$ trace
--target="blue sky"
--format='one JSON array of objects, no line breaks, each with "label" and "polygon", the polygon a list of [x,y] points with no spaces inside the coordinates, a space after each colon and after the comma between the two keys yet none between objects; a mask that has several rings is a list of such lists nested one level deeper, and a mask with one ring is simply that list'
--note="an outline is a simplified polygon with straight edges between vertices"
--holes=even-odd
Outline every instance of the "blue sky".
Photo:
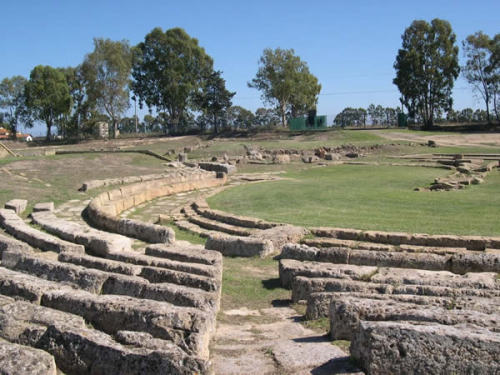
[{"label": "blue sky", "polygon": [[[329,1],[323,0],[297,1],[293,0],[213,1],[178,0],[151,1],[107,0],[94,1],[52,0],[5,0],[0,6],[2,14],[0,40],[1,53],[0,66],[0,79],[16,75],[28,76],[33,67],[40,64],[58,67],[78,65],[93,48],[93,37],[110,38],[114,40],[128,39],[133,46],[143,40],[145,35],[157,26],[164,28],[182,27],[204,47],[207,53],[213,57],[216,69],[222,70],[229,89],[238,93],[232,102],[252,110],[262,106],[258,90],[247,88],[247,82],[255,76],[259,58],[264,48],[292,48],[307,64],[323,86],[318,105],[318,113],[333,116],[347,106],[366,107],[371,103],[387,106],[398,106],[398,90],[392,83],[394,72],[393,65],[404,29],[415,19],[430,20],[437,17],[450,21],[460,43],[468,35],[480,30],[490,35],[500,32],[500,2],[495,0],[457,1],[445,0],[395,1]],[[467,83],[460,78],[456,83],[454,92],[455,108],[482,108],[483,104],[472,92]]]}]

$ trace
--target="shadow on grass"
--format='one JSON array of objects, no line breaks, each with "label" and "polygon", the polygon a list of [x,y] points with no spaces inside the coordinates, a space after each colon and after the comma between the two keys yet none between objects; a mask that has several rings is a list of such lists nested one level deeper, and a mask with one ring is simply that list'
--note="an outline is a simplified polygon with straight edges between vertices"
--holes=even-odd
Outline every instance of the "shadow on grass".
[{"label": "shadow on grass", "polygon": [[282,288],[281,283],[279,278],[272,278],[270,279],[262,280],[262,285],[265,289],[272,290],[280,288]]}]

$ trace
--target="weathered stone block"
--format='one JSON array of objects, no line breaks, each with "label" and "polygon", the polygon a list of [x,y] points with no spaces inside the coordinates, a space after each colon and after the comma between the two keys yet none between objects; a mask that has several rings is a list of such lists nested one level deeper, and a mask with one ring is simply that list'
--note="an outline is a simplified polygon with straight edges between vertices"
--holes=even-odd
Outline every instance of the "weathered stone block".
[{"label": "weathered stone block", "polygon": [[23,199],[14,199],[5,203],[5,209],[9,209],[14,211],[18,215],[24,212],[26,209],[28,201]]},{"label": "weathered stone block", "polygon": [[415,325],[407,323],[385,322],[361,322],[351,342],[351,354],[366,372],[372,375],[392,373],[397,374],[434,374],[438,373],[473,374],[497,374],[500,370],[500,336],[485,329],[470,327],[452,327],[435,324],[431,325]]}]

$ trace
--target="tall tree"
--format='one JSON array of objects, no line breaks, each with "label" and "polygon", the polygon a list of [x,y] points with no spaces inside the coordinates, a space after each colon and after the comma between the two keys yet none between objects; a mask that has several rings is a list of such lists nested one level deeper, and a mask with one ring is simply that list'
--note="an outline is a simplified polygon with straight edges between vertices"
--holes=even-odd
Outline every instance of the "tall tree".
[{"label": "tall tree", "polygon": [[219,133],[219,125],[221,120],[225,115],[227,111],[232,105],[232,98],[237,93],[228,91],[225,86],[225,81],[222,77],[220,71],[211,71],[204,80],[202,90],[195,94],[194,101],[197,106],[210,120],[215,134]]},{"label": "tall tree", "polygon": [[458,77],[460,69],[458,63],[458,48],[455,44],[456,37],[452,30],[450,23],[444,20],[434,19],[430,24],[422,20],[416,20],[407,28],[402,36],[402,47],[398,52],[394,66],[396,70],[396,77],[393,81],[401,93],[401,100],[411,115],[420,114],[423,120],[424,128],[431,128],[433,125],[435,112],[440,109],[447,111],[452,105],[451,94],[455,79]]},{"label": "tall tree", "polygon": [[275,105],[280,114],[282,126],[286,126],[286,116],[289,111],[294,115],[299,115],[304,113],[311,109],[315,109],[318,97],[321,87],[316,77],[310,73],[308,66],[295,53],[293,49],[284,49],[278,48],[274,50],[270,49],[265,49],[259,61],[259,67],[255,78],[247,84],[250,87],[255,88],[261,91],[263,100],[271,105]]},{"label": "tall tree", "polygon": [[27,80],[21,76],[13,76],[15,77],[3,79],[0,83],[0,108],[6,110],[4,114],[4,121],[8,123],[13,139],[17,139],[17,129],[25,111],[25,105],[24,90]]},{"label": "tall tree", "polygon": [[255,124],[255,115],[250,111],[240,106],[232,106],[228,112],[228,125],[235,129],[250,128]]},{"label": "tall tree", "polygon": [[495,79],[497,79],[498,71],[495,73],[494,61],[492,55],[494,52],[494,40],[487,35],[481,32],[476,32],[475,34],[469,35],[463,43],[464,54],[467,59],[466,64],[462,69],[464,75],[467,81],[473,86],[474,90],[480,93],[485,103],[486,109],[487,121],[490,122],[490,103],[493,99],[495,92]]},{"label": "tall tree", "polygon": [[163,32],[161,28],[154,28],[145,38],[144,42],[139,43],[135,50],[132,74],[133,79],[132,88],[138,99],[141,107],[144,102],[149,108],[156,107],[157,112],[166,112],[173,129],[178,126],[186,112],[193,104],[193,97],[203,85],[203,80],[212,70],[213,61],[198,44],[198,40],[190,37],[182,28],[174,28]]},{"label": "tall tree", "polygon": [[255,112],[255,124],[259,126],[266,126],[275,125],[279,124],[280,120],[280,119],[275,109],[266,108],[260,107]]},{"label": "tall tree", "polygon": [[66,78],[73,104],[71,114],[66,125],[65,131],[70,132],[74,135],[78,136],[83,129],[85,122],[89,121],[92,117],[96,117],[97,113],[95,98],[88,97],[87,89],[88,83],[87,85],[82,65],[75,67],[59,68],[63,72]]},{"label": "tall tree", "polygon": [[500,33],[497,33],[491,41],[490,46],[491,51],[489,67],[488,68],[488,73],[491,74],[492,80],[491,86],[492,84],[493,105],[497,120],[500,121],[499,113],[500,111]]},{"label": "tall tree", "polygon": [[117,135],[118,126],[121,115],[129,108],[129,91],[130,73],[132,65],[132,53],[128,41],[113,41],[109,39],[94,38],[94,51],[86,56],[82,65],[82,72],[85,78],[86,90],[87,94],[91,100],[95,102],[102,114],[106,114],[111,119],[113,131],[113,136]]},{"label": "tall tree", "polygon": [[69,112],[71,107],[71,98],[67,82],[63,73],[57,69],[47,66],[38,65],[31,71],[29,80],[25,85],[25,90],[24,94],[26,107],[32,116],[34,120],[44,121],[47,128],[46,139],[50,141],[51,132],[51,128],[60,116]]}]

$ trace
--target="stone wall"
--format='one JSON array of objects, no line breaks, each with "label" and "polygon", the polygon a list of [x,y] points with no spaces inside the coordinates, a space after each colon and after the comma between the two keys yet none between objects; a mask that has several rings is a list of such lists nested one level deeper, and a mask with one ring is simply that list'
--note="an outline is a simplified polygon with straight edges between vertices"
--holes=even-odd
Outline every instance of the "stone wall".
[{"label": "stone wall", "polygon": [[194,169],[181,170],[183,171],[172,172],[166,177],[160,179],[128,185],[99,194],[88,204],[86,212],[91,223],[101,229],[137,238],[151,243],[167,243],[175,240],[175,234],[171,229],[163,226],[141,222],[136,220],[120,218],[119,213],[145,202],[164,196],[192,190],[222,185],[226,182],[226,178],[217,178],[215,172],[207,172]]},{"label": "stone wall", "polygon": [[395,232],[371,231],[366,231],[354,229],[340,228],[320,228],[312,228],[311,231],[314,235],[321,237],[329,237],[347,240],[361,241],[399,245],[406,244],[419,246],[446,247],[465,248],[469,250],[482,250],[489,248],[500,249],[500,237],[472,236],[446,235],[434,235],[415,233],[416,234]]}]

